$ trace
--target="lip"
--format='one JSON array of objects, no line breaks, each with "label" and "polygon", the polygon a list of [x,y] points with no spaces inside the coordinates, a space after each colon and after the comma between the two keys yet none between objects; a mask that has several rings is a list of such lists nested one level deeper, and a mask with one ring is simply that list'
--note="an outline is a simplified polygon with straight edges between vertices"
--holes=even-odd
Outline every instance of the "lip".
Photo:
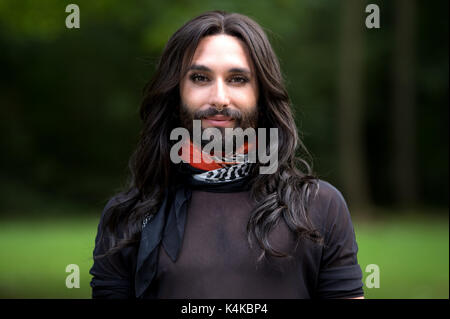
[{"label": "lip", "polygon": [[226,127],[231,125],[234,120],[230,117],[229,117],[222,115],[216,115],[214,116],[205,118],[204,120],[209,124],[212,126],[221,127]]},{"label": "lip", "polygon": [[228,117],[224,115],[215,115],[213,116],[204,118],[208,120],[223,121],[229,121],[233,119],[230,117]]}]

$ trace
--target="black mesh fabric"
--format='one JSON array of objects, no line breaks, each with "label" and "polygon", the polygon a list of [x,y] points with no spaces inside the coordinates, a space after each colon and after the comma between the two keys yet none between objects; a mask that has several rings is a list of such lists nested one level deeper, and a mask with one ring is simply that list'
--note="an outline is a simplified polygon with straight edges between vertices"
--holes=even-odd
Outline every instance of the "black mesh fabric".
[{"label": "black mesh fabric", "polygon": [[[274,257],[270,256],[258,264],[257,259],[261,251],[259,246],[252,248],[248,245],[246,227],[251,211],[254,206],[248,191],[229,193],[219,193],[194,190],[188,206],[187,217],[180,253],[175,263],[168,255],[162,244],[159,248],[158,267],[156,275],[144,298],[159,298],[163,299],[180,298],[198,299],[211,298],[251,299],[266,298],[274,299],[321,298],[349,298],[363,295],[361,270],[357,260],[358,248],[350,215],[344,199],[339,191],[327,182],[320,181],[318,195],[312,202],[309,213],[312,223],[323,233],[325,241],[324,245],[317,244],[305,239],[295,246],[294,236],[282,219],[269,235],[269,243],[278,251],[293,253],[293,258]],[[93,285],[93,296],[99,298],[114,298],[114,292],[119,288],[130,293],[126,296],[132,298],[133,269],[117,269],[117,286],[110,270],[107,274],[107,281],[96,291]],[[135,264],[131,261],[114,266],[94,265],[93,269],[112,269]],[[92,282],[101,281],[102,273],[96,272]],[[128,277],[130,290],[123,286]],[[135,254],[126,253],[129,258],[135,258]],[[125,297],[123,293],[115,298]]]}]

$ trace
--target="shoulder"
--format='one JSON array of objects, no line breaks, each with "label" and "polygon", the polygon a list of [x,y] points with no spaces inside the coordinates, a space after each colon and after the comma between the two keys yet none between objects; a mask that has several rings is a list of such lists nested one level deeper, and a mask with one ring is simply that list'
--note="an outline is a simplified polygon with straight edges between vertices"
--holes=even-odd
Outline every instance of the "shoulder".
[{"label": "shoulder", "polygon": [[[111,220],[113,215],[119,214],[123,216],[120,212],[123,212],[123,210],[130,210],[136,202],[136,196],[138,192],[136,188],[133,188],[128,190],[117,193],[109,197],[106,202],[101,213],[100,220],[98,226],[99,232],[105,230],[106,224],[109,224]],[[120,224],[118,228],[122,227]]]},{"label": "shoulder", "polygon": [[326,181],[318,179],[316,185],[312,190],[309,206],[309,215],[317,227],[328,229],[330,224],[337,219],[349,219],[350,217],[346,201],[340,190],[330,183]]},{"label": "shoulder", "polygon": [[313,189],[311,196],[312,203],[317,204],[323,205],[330,204],[333,202],[341,203],[346,203],[344,197],[341,192],[335,186],[328,182],[320,179],[318,179],[316,185]]},{"label": "shoulder", "polygon": [[118,205],[125,204],[136,198],[136,196],[138,193],[138,189],[133,187],[127,190],[122,191],[110,197],[109,198],[104,208],[104,211],[109,209],[111,207]]},{"label": "shoulder", "polygon": [[120,205],[121,206],[126,206],[136,199],[136,195],[138,194],[138,190],[135,188],[131,188],[131,189],[117,193],[114,195],[109,197],[103,209],[102,213],[102,217],[112,208]]}]

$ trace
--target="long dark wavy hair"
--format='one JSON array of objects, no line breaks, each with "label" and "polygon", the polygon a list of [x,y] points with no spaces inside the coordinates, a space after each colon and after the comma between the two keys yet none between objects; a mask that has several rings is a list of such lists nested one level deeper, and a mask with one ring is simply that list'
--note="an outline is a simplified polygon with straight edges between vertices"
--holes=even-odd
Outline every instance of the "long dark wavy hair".
[{"label": "long dark wavy hair", "polygon": [[[117,195],[115,203],[103,214],[102,233],[108,240],[109,249],[105,255],[112,254],[127,246],[139,243],[143,220],[147,214],[154,214],[158,211],[164,195],[164,191],[175,179],[176,172],[169,156],[172,145],[169,138],[171,130],[180,125],[180,102],[179,85],[189,66],[199,41],[205,36],[223,34],[237,37],[246,44],[255,67],[260,93],[258,105],[259,111],[258,127],[278,128],[278,170],[272,174],[257,174],[260,163],[256,165],[252,178],[251,195],[256,204],[247,226],[248,240],[251,247],[256,242],[262,250],[259,261],[267,254],[280,257],[288,257],[292,255],[275,250],[268,241],[268,234],[282,218],[290,230],[296,234],[298,239],[307,238],[317,243],[323,243],[322,236],[313,226],[308,216],[308,204],[318,189],[318,181],[306,159],[310,155],[299,138],[291,107],[291,103],[284,85],[278,60],[265,33],[257,23],[248,17],[240,14],[221,11],[212,11],[204,13],[183,25],[168,41],[160,59],[154,76],[144,89],[144,95],[140,110],[140,115],[143,125],[138,144],[129,161],[129,178],[125,189]],[[120,224],[124,228],[120,239],[116,233]]]}]

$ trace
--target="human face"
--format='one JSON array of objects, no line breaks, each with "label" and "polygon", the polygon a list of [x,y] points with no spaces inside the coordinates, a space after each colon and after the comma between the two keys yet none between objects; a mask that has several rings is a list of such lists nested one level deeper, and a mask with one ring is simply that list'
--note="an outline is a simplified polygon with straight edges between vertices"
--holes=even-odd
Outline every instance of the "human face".
[{"label": "human face", "polygon": [[202,123],[202,130],[213,126],[220,129],[240,127],[244,129],[248,127],[256,127],[258,115],[257,103],[258,99],[258,91],[257,80],[252,61],[245,43],[235,37],[223,34],[203,37],[197,47],[187,73],[181,80],[180,85],[181,107],[181,118],[185,127],[192,128],[192,120],[200,119]]}]

